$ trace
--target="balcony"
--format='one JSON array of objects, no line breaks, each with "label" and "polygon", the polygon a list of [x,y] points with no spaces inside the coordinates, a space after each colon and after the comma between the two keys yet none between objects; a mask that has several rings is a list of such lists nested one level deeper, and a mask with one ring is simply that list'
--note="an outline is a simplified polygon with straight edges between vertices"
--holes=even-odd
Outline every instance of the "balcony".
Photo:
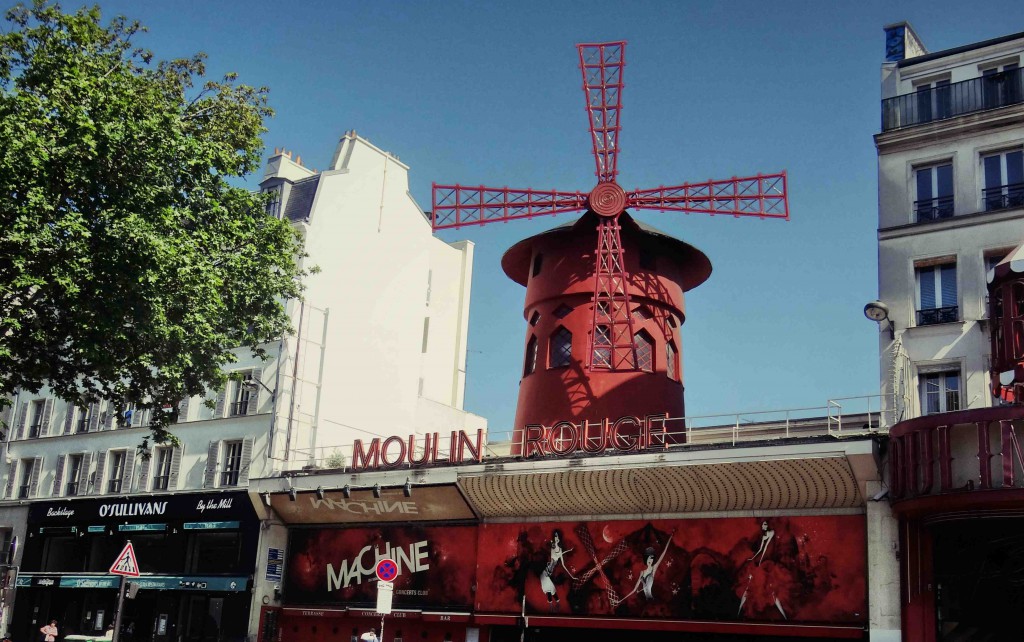
[{"label": "balcony", "polygon": [[917,222],[919,223],[949,218],[953,217],[954,213],[954,197],[951,195],[937,198],[933,198],[915,201],[914,206],[914,210]]},{"label": "balcony", "polygon": [[922,513],[966,510],[984,505],[995,505],[1015,502],[1024,507],[1024,453],[1021,449],[1021,440],[1024,436],[1024,406],[1006,406],[929,415],[897,423],[890,431],[889,477],[890,491],[895,511]]},{"label": "balcony", "polygon": [[1024,103],[1024,68],[992,74],[968,80],[935,87],[882,100],[882,132],[949,119],[969,114]]},{"label": "balcony", "polygon": [[945,306],[943,307],[919,310],[917,312],[917,326],[931,325],[945,323],[952,323],[958,321],[958,306]]},{"label": "balcony", "polygon": [[1024,183],[1016,183],[983,189],[983,199],[985,211],[991,211],[1005,209],[1024,207]]}]

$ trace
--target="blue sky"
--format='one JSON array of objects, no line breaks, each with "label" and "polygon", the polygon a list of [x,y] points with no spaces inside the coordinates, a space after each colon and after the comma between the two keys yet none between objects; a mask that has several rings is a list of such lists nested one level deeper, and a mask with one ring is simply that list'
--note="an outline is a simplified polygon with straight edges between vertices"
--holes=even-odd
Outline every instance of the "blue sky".
[{"label": "blue sky", "polygon": [[[830,398],[878,393],[877,326],[863,317],[863,304],[877,297],[876,158],[872,137],[879,129],[879,81],[886,23],[908,19],[931,52],[1024,30],[1019,2],[654,2],[263,2],[241,2],[102,2],[105,15],[126,14],[151,28],[142,42],[163,59],[206,51],[212,75],[235,70],[247,84],[269,86],[276,115],[268,124],[267,148],[286,147],[301,155],[308,166],[325,168],[341,133],[351,129],[410,164],[411,193],[428,210],[431,181],[589,191],[595,182],[575,43],[627,40],[619,183],[627,189],[788,170],[791,221],[766,221],[651,212],[637,217],[705,251],[715,268],[710,280],[688,294],[683,349],[688,416],[823,405]],[[442,233],[446,240],[467,238],[476,243],[466,409],[487,417],[494,432],[512,427],[524,341],[523,289],[506,278],[498,267],[501,254],[519,239],[571,219],[561,217]]]}]

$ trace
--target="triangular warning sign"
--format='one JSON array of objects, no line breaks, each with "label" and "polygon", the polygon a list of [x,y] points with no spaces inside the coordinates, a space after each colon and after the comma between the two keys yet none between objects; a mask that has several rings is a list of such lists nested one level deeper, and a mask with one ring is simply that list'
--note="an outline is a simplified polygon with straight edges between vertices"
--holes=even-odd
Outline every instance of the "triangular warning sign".
[{"label": "triangular warning sign", "polygon": [[118,556],[108,572],[112,574],[133,577],[140,577],[138,564],[132,543],[128,542]]}]

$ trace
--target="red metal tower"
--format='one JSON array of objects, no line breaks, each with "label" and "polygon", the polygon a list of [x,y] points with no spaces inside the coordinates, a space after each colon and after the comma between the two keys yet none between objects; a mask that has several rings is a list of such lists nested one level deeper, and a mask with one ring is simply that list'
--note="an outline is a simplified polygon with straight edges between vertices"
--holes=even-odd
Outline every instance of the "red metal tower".
[{"label": "red metal tower", "polygon": [[[599,217],[594,263],[593,316],[590,335],[591,348],[596,341],[610,342],[609,359],[588,357],[587,370],[603,369],[632,371],[637,369],[636,350],[621,238],[620,216],[627,208],[789,219],[785,172],[648,189],[637,189],[627,192],[617,183],[621,102],[625,41],[577,45],[581,68],[598,183],[589,193],[433,184],[433,206],[431,221],[434,230],[448,229],[584,210],[590,210]],[[610,336],[597,336],[598,315],[605,314]]]}]

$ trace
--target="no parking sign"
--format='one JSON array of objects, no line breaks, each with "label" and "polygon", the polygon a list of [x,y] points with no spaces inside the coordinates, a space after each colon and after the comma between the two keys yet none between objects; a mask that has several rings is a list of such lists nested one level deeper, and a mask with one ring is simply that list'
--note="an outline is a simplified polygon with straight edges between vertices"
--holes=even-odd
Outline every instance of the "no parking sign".
[{"label": "no parking sign", "polygon": [[398,575],[398,568],[396,562],[391,559],[385,558],[378,562],[376,568],[376,574],[379,581],[377,587],[378,591],[377,595],[376,612],[381,615],[391,614],[392,608],[393,590],[394,586],[393,581]]}]

